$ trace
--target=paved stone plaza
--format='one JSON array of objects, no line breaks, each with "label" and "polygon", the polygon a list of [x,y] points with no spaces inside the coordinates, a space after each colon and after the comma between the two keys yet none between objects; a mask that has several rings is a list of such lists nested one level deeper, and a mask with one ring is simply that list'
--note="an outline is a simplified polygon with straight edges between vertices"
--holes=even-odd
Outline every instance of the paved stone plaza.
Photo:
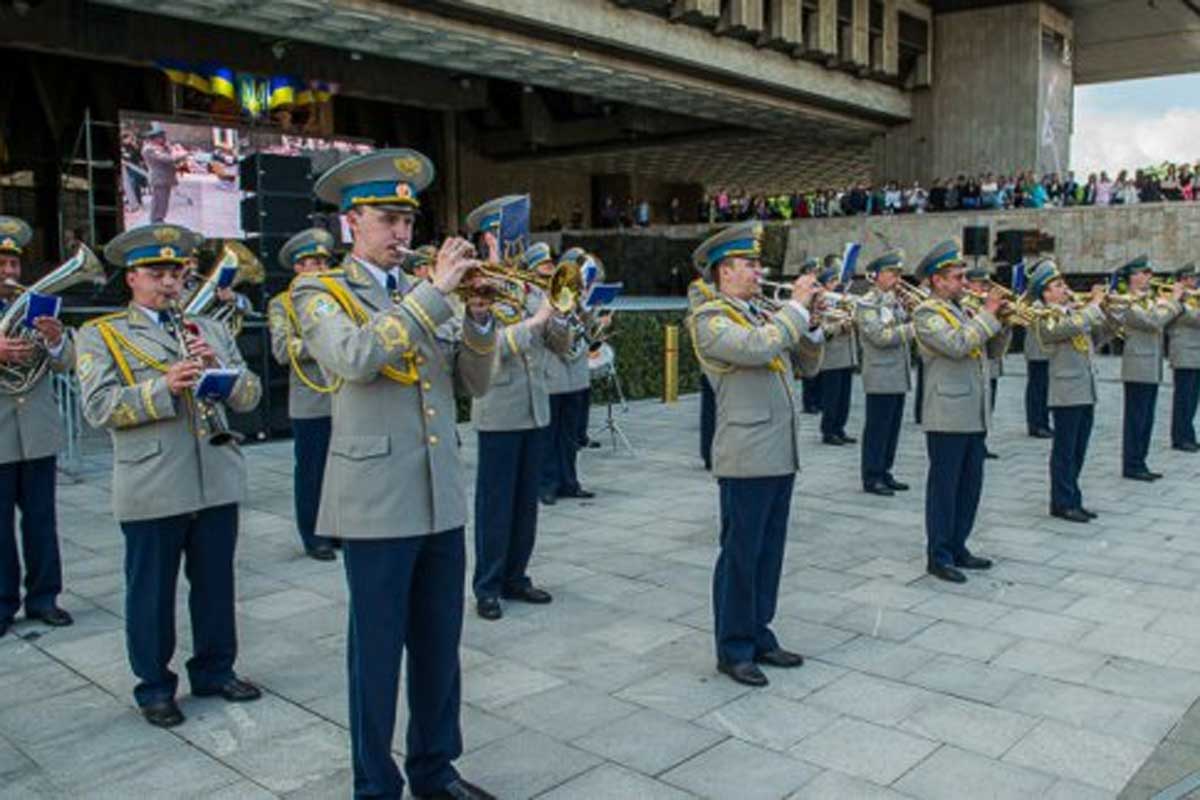
[{"label": "paved stone plaza", "polygon": [[[1023,435],[1023,362],[1016,356],[1000,386],[998,425],[973,549],[1000,560],[994,571],[957,587],[924,577],[922,518],[924,443],[907,410],[896,476],[915,485],[908,495],[886,500],[859,492],[857,449],[819,446],[815,418],[803,417],[806,467],[799,480],[776,629],[783,643],[812,657],[801,670],[769,672],[770,688],[752,691],[714,674],[709,588],[716,538],[716,490],[696,457],[697,398],[635,404],[620,421],[638,449],[637,459],[603,450],[582,455],[585,484],[601,497],[544,508],[532,576],[556,595],[550,607],[507,605],[504,620],[489,624],[468,613],[464,635],[463,774],[504,798],[963,798],[1144,798],[1200,769],[1200,714],[1183,717],[1200,695],[1200,530],[1194,497],[1200,457],[1170,451],[1165,445],[1171,390],[1163,390],[1151,464],[1168,478],[1150,485],[1118,479],[1120,384],[1105,382],[1084,483],[1086,502],[1103,516],[1084,526],[1047,517],[1047,443]],[[59,507],[71,628],[53,630],[21,621],[0,644],[0,796],[7,798],[337,798],[350,794],[344,667],[345,589],[341,566],[301,558],[291,519],[291,443],[250,447],[251,497],[243,509],[238,575],[240,674],[264,686],[264,700],[240,706],[182,695],[187,724],[169,731],[151,728],[133,711],[123,637],[122,538],[109,513],[107,455],[92,447],[79,483],[61,486]],[[191,645],[181,588],[179,664]],[[856,394],[850,430],[861,428],[862,395]],[[473,461],[473,437],[464,432],[466,458]],[[404,719],[397,728],[396,753],[403,751]]]}]

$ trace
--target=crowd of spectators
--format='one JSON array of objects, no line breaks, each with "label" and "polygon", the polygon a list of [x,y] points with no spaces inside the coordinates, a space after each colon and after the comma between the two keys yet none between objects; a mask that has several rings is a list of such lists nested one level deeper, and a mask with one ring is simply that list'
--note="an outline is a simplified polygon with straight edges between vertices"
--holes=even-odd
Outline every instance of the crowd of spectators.
[{"label": "crowd of spectators", "polygon": [[828,188],[771,195],[750,193],[742,189],[720,188],[702,199],[690,220],[684,214],[679,198],[673,198],[665,208],[653,207],[647,199],[627,198],[623,203],[611,196],[605,197],[596,215],[600,228],[630,227],[689,222],[726,222],[752,219],[773,220],[843,216],[941,212],[945,211],[1117,205],[1156,202],[1200,200],[1200,162],[1193,166],[1186,163],[1119,172],[1114,179],[1106,172],[1093,173],[1080,181],[1074,172],[1046,174],[1039,179],[1032,171],[1011,175],[984,174],[934,180],[927,188],[919,182],[903,185],[896,181],[874,186],[862,181],[840,188]]}]

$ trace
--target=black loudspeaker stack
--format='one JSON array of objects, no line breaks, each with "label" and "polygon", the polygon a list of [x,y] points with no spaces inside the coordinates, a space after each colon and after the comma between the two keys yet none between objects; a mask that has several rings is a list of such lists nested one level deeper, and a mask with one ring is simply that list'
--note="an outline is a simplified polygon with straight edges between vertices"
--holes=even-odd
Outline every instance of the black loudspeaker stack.
[{"label": "black loudspeaker stack", "polygon": [[[309,157],[257,153],[243,159],[239,166],[240,188],[246,193],[241,203],[241,221],[247,244],[264,265],[267,277],[262,289],[262,305],[257,307],[264,312],[268,299],[287,286],[293,276],[292,271],[278,264],[278,254],[283,244],[293,235],[311,226],[315,206],[313,192],[314,177]],[[264,383],[264,397],[255,413],[235,420],[235,426],[244,432],[265,432],[271,435],[285,435],[291,430],[287,415],[288,368],[276,365],[270,357],[269,333],[265,327],[248,327],[238,343],[252,368],[260,374]]]},{"label": "black loudspeaker stack", "polygon": [[986,226],[965,226],[962,231],[963,247],[963,255],[973,257],[986,257],[990,255],[989,244],[990,228]]}]

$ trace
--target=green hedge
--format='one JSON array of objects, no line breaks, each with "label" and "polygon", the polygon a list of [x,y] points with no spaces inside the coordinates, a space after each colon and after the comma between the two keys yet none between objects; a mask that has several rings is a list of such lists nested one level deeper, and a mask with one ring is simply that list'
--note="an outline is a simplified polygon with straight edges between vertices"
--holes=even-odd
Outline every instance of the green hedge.
[{"label": "green hedge", "polygon": [[[614,317],[612,333],[608,341],[616,351],[618,373],[626,397],[631,400],[662,396],[664,364],[665,326],[672,324],[679,326],[679,394],[699,391],[700,371],[687,327],[683,323],[685,311],[647,312],[617,312]],[[599,383],[594,385],[593,401],[600,402],[607,401],[607,384]]]}]

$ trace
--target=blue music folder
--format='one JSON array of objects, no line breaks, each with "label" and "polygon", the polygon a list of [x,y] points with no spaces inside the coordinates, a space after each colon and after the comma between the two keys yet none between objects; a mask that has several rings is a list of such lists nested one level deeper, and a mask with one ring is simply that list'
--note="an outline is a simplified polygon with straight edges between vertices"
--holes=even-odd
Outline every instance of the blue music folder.
[{"label": "blue music folder", "polygon": [[195,397],[212,401],[223,401],[229,397],[242,371],[234,369],[207,369],[202,373],[199,381],[194,391]]},{"label": "blue music folder", "polygon": [[587,309],[609,305],[619,296],[623,288],[623,282],[616,283],[595,283],[587,290],[582,306]]},{"label": "blue music folder", "polygon": [[217,288],[230,288],[236,277],[238,270],[237,265],[223,265],[217,277]]},{"label": "blue music folder", "polygon": [[23,324],[32,329],[34,320],[40,317],[49,317],[58,318],[61,307],[61,297],[37,293],[30,293]]}]

